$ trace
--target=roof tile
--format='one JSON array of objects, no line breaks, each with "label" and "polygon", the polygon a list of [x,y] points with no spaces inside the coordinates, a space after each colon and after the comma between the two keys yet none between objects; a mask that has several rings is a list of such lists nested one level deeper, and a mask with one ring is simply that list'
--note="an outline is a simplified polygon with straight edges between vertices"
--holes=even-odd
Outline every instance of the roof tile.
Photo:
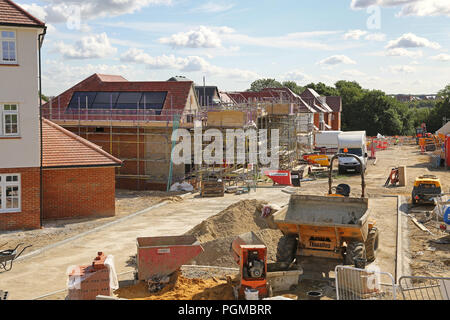
[{"label": "roof tile", "polygon": [[94,166],[120,166],[122,161],[114,157],[103,150],[98,146],[84,139],[46,119],[43,119],[42,127],[43,135],[43,168],[53,167]]},{"label": "roof tile", "polygon": [[21,7],[12,1],[10,0],[0,0],[0,25],[19,25],[34,26],[45,27],[45,23],[41,21],[26,11]]}]

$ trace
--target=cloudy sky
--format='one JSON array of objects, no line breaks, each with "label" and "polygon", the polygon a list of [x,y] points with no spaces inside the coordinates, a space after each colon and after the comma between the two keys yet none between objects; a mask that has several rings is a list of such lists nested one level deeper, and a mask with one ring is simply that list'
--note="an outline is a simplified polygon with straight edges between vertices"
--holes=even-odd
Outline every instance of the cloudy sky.
[{"label": "cloudy sky", "polygon": [[230,0],[203,1],[181,0],[21,0],[17,2],[49,26],[43,49],[43,83],[45,95],[57,95],[93,73],[120,74],[130,80],[166,80],[173,75],[184,75],[198,83],[206,76],[207,85],[218,85],[221,90],[246,90],[252,81],[262,77],[296,81],[300,85],[321,81],[331,85],[341,79],[357,81],[367,88],[381,89],[389,93],[435,93],[450,82],[450,0]]}]

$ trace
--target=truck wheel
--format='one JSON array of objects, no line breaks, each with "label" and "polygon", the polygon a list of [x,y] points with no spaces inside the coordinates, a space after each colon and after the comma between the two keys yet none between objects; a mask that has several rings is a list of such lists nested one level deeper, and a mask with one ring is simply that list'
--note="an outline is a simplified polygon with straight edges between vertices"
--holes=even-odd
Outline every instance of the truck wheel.
[{"label": "truck wheel", "polygon": [[366,259],[366,253],[365,246],[363,242],[359,242],[353,241],[348,244],[346,249],[346,253],[344,261],[345,265],[354,265],[355,259]]},{"label": "truck wheel", "polygon": [[377,228],[373,227],[369,232],[368,237],[365,243],[366,254],[367,262],[371,262],[375,261],[376,257],[376,252],[378,248],[379,244],[379,232]]},{"label": "truck wheel", "polygon": [[296,236],[292,235],[284,235],[278,242],[276,258],[277,262],[280,262],[288,264],[288,265],[294,260],[297,248],[297,246],[298,242]]}]

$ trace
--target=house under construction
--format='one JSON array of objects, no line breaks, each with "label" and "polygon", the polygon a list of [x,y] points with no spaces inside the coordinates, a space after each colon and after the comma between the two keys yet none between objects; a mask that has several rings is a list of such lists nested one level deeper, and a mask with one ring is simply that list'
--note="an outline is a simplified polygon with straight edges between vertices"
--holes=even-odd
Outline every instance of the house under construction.
[{"label": "house under construction", "polygon": [[[200,176],[211,170],[218,171],[223,178],[231,183],[241,182],[249,184],[249,180],[256,184],[259,167],[245,164],[227,164],[225,158],[222,164],[210,166],[204,165],[194,165],[194,157],[190,164],[174,165],[171,160],[172,149],[174,144],[171,138],[174,130],[182,128],[194,131],[194,127],[201,125],[203,130],[216,129],[225,134],[227,129],[246,129],[252,126],[259,129],[279,129],[280,143],[279,153],[281,168],[289,170],[295,167],[300,151],[311,151],[313,143],[314,120],[317,109],[289,90],[277,95],[273,94],[271,99],[262,98],[267,92],[254,98],[236,99],[237,93],[226,93],[233,103],[220,104],[216,101],[211,105],[201,106],[193,82],[184,78],[167,81],[131,82],[120,76],[94,74],[58,96],[53,98],[43,106],[43,116],[99,146],[124,162],[116,173],[116,188],[139,190],[166,190],[168,185],[185,180],[189,181],[195,186]],[[248,160],[250,151],[247,140],[246,154]]]}]

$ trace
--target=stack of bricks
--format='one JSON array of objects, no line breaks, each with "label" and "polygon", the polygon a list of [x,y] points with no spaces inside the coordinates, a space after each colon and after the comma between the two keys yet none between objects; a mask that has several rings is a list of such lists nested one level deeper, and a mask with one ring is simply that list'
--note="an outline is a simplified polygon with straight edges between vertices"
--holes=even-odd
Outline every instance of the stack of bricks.
[{"label": "stack of bricks", "polygon": [[86,266],[80,266],[72,271],[69,275],[69,283],[76,283],[75,287],[69,288],[68,299],[71,300],[95,300],[98,295],[109,296],[111,295],[110,282],[110,275],[108,267],[104,265],[106,257],[102,252],[98,252],[98,256],[93,261],[92,265]]}]

